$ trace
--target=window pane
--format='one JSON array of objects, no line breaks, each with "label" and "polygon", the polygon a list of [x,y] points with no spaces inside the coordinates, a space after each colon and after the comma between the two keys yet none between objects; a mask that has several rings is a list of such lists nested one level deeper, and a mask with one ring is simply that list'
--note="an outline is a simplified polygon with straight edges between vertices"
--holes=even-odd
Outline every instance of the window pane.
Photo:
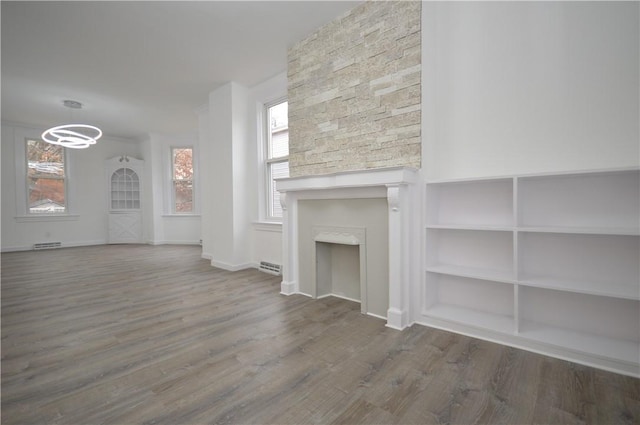
[{"label": "window pane", "polygon": [[120,168],[113,173],[111,179],[111,209],[139,209],[140,192],[139,191],[139,178],[137,174],[134,170],[127,168]]},{"label": "window pane", "polygon": [[288,161],[269,163],[269,175],[271,183],[270,204],[270,215],[273,217],[282,217],[282,210],[280,202],[280,193],[276,189],[276,183],[274,179],[281,178],[289,177],[289,165]]},{"label": "window pane", "polygon": [[173,190],[173,213],[189,213],[193,212],[193,149],[189,147],[187,148],[172,148],[172,168]]},{"label": "window pane", "polygon": [[289,147],[288,140],[289,142],[289,131],[285,128],[272,133],[271,140],[272,145],[271,146],[272,158],[277,158],[289,155],[288,151]]},{"label": "window pane", "polygon": [[288,102],[284,102],[269,108],[269,121],[270,125],[269,130],[269,158],[277,158],[287,156],[289,152],[288,139]]},{"label": "window pane", "polygon": [[270,114],[270,121],[272,129],[283,127],[288,127],[288,102],[285,101],[279,104],[273,106],[269,108]]},{"label": "window pane", "polygon": [[173,180],[193,180],[193,167],[192,148],[173,148]]},{"label": "window pane", "polygon": [[179,180],[174,182],[175,204],[175,213],[185,213],[193,211],[193,186],[192,181],[188,180]]},{"label": "window pane", "polygon": [[29,191],[29,213],[65,213],[65,195],[64,180],[60,179],[28,177]]},{"label": "window pane", "polygon": [[27,159],[28,205],[29,213],[62,213],[66,212],[64,148],[58,145],[54,145],[38,140],[27,140],[27,147],[26,151]]},{"label": "window pane", "polygon": [[64,178],[65,173],[64,160],[64,151],[62,146],[50,144],[42,141],[28,140],[27,145],[28,177],[47,177]]}]

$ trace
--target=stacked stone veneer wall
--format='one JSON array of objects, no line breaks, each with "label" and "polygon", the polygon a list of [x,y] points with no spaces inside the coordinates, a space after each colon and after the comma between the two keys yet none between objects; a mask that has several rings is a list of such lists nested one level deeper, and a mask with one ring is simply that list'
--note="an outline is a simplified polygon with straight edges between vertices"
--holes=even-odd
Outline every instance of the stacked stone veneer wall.
[{"label": "stacked stone veneer wall", "polygon": [[381,2],[365,2],[343,16],[324,26],[307,38],[293,46],[288,53],[288,86],[290,145],[290,173],[292,177],[322,174],[343,171],[400,166],[421,167],[421,1]]}]

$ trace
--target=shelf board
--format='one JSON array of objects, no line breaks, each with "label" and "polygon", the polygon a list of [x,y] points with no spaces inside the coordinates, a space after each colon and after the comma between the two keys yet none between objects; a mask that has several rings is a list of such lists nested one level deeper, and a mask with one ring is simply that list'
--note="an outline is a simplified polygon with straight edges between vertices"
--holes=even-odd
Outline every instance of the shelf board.
[{"label": "shelf board", "polygon": [[424,314],[431,317],[464,324],[470,326],[486,329],[508,334],[513,334],[515,327],[515,323],[513,317],[495,314],[453,305],[437,304],[425,310]]},{"label": "shelf board", "polygon": [[507,225],[485,225],[463,224],[430,224],[425,227],[428,229],[434,229],[457,230],[467,230],[490,231],[512,231],[515,229],[511,226]]},{"label": "shelf board", "polygon": [[510,180],[514,178],[525,180],[533,180],[543,178],[571,177],[596,176],[610,174],[620,174],[640,171],[639,167],[620,167],[616,168],[588,169],[581,170],[561,171],[553,171],[537,173],[529,173],[489,176],[483,177],[474,177],[451,179],[444,179],[430,180],[426,181],[427,185],[447,184],[460,182],[464,183],[469,182],[480,182],[491,181]]},{"label": "shelf board", "polygon": [[640,235],[640,228],[596,227],[581,227],[559,226],[520,226],[515,229],[520,232],[553,233],[589,234],[600,235],[626,235],[635,236]]},{"label": "shelf board", "polygon": [[587,354],[594,355],[610,359],[619,360],[633,364],[638,365],[640,361],[640,342],[634,341],[617,339],[560,328],[557,328],[547,325],[530,322],[523,322],[519,335],[525,338],[565,348],[567,348]]},{"label": "shelf board", "polygon": [[569,292],[626,299],[635,300],[640,300],[640,287],[637,282],[613,283],[597,282],[581,280],[561,279],[545,276],[526,276],[517,283],[526,286],[558,290]]},{"label": "shelf board", "polygon": [[449,185],[461,183],[506,183],[504,182],[511,183],[513,180],[513,176],[497,176],[493,177],[466,178],[457,179],[453,179],[431,180],[426,182],[427,185]]},{"label": "shelf board", "polygon": [[513,271],[496,270],[481,268],[442,264],[433,266],[427,267],[425,271],[434,273],[451,275],[470,278],[485,280],[502,282],[512,284],[516,283]]}]

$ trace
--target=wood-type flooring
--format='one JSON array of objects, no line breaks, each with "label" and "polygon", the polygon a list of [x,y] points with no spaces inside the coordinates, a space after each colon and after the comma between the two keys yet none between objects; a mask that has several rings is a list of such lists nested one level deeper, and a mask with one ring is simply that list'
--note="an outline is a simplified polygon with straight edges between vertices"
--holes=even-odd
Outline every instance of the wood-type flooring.
[{"label": "wood-type flooring", "polygon": [[360,314],[358,304],[330,297],[318,301],[299,295],[287,297],[279,294],[280,279],[254,270],[231,272],[216,269],[200,257],[200,246],[111,245],[2,254],[1,326],[2,346],[1,376],[2,424],[171,424],[499,424],[640,424],[640,380],[476,339],[417,325],[401,331],[386,328],[384,320]]}]

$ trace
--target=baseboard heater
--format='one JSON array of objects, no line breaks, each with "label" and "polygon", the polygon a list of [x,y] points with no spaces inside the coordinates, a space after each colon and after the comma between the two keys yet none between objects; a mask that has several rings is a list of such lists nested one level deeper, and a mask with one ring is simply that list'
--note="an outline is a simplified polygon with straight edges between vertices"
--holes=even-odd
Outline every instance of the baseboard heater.
[{"label": "baseboard heater", "polygon": [[276,275],[280,275],[281,273],[281,265],[268,262],[264,261],[261,261],[259,266],[259,270],[270,274]]},{"label": "baseboard heater", "polygon": [[35,243],[33,247],[34,250],[38,250],[51,249],[59,248],[62,246],[60,242],[45,242],[43,243]]}]

